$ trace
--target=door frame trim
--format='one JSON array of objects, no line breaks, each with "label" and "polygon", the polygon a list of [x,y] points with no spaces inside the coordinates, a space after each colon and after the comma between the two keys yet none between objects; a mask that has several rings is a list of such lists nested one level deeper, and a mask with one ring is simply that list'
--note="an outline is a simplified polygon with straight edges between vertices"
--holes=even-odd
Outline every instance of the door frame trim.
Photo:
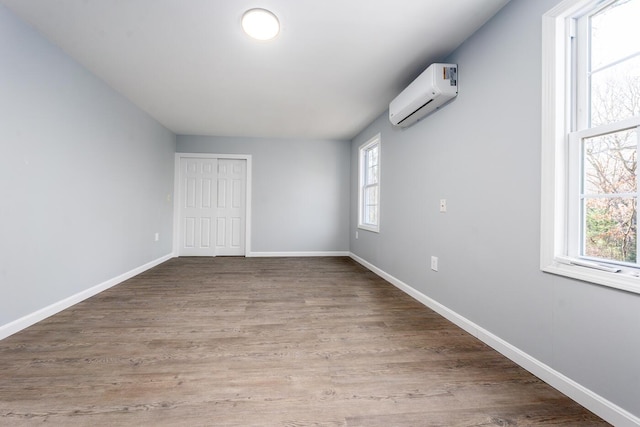
[{"label": "door frame trim", "polygon": [[179,256],[180,226],[180,208],[179,204],[181,193],[181,167],[180,169],[181,160],[185,158],[208,159],[231,159],[246,160],[246,170],[245,215],[245,257],[251,256],[251,222],[252,178],[252,156],[243,154],[220,154],[198,153],[175,153],[174,174],[173,209],[173,257]]}]

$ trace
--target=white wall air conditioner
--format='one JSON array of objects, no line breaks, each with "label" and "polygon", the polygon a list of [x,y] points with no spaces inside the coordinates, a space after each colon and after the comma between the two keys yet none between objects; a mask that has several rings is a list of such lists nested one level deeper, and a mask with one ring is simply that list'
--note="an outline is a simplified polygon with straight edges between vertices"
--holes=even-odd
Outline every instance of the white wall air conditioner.
[{"label": "white wall air conditioner", "polygon": [[389,104],[389,118],[391,123],[396,126],[407,127],[429,114],[435,111],[457,96],[458,92],[457,64],[433,63],[421,74]]}]

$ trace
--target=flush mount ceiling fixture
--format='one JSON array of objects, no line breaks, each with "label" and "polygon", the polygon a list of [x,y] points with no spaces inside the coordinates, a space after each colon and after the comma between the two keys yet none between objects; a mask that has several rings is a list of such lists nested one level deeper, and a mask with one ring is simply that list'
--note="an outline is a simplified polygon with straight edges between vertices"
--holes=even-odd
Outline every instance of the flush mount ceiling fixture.
[{"label": "flush mount ceiling fixture", "polygon": [[255,39],[264,41],[272,39],[277,36],[280,30],[280,24],[278,18],[271,12],[265,9],[255,8],[246,11],[242,18],[242,28],[246,34]]}]

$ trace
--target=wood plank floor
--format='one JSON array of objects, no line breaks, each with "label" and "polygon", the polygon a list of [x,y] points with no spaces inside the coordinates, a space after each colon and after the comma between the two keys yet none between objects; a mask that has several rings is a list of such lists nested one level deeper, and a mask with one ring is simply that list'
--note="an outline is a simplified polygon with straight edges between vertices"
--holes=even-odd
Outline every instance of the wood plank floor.
[{"label": "wood plank floor", "polygon": [[116,426],[120,425],[221,426],[527,426],[535,425],[600,426],[607,423],[372,273],[347,258],[175,258],[0,342],[0,425]]}]

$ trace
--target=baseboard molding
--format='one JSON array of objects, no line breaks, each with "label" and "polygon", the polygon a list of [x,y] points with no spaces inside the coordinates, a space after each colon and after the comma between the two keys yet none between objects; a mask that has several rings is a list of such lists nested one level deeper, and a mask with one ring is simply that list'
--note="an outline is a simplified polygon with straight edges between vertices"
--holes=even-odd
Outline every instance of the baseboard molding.
[{"label": "baseboard molding", "polygon": [[438,313],[533,374],[613,425],[623,427],[640,426],[640,418],[634,415],[552,368],[511,344],[443,305],[432,299],[353,253],[349,253],[351,258],[426,306]]},{"label": "baseboard molding", "polygon": [[170,259],[174,257],[171,253],[143,265],[111,279],[52,304],[7,324],[0,326],[0,340],[1,340],[22,330],[76,304],[137,275]]},{"label": "baseboard molding", "polygon": [[299,251],[297,252],[251,252],[246,255],[248,257],[343,257],[341,256],[347,257],[351,255],[349,251]]}]

